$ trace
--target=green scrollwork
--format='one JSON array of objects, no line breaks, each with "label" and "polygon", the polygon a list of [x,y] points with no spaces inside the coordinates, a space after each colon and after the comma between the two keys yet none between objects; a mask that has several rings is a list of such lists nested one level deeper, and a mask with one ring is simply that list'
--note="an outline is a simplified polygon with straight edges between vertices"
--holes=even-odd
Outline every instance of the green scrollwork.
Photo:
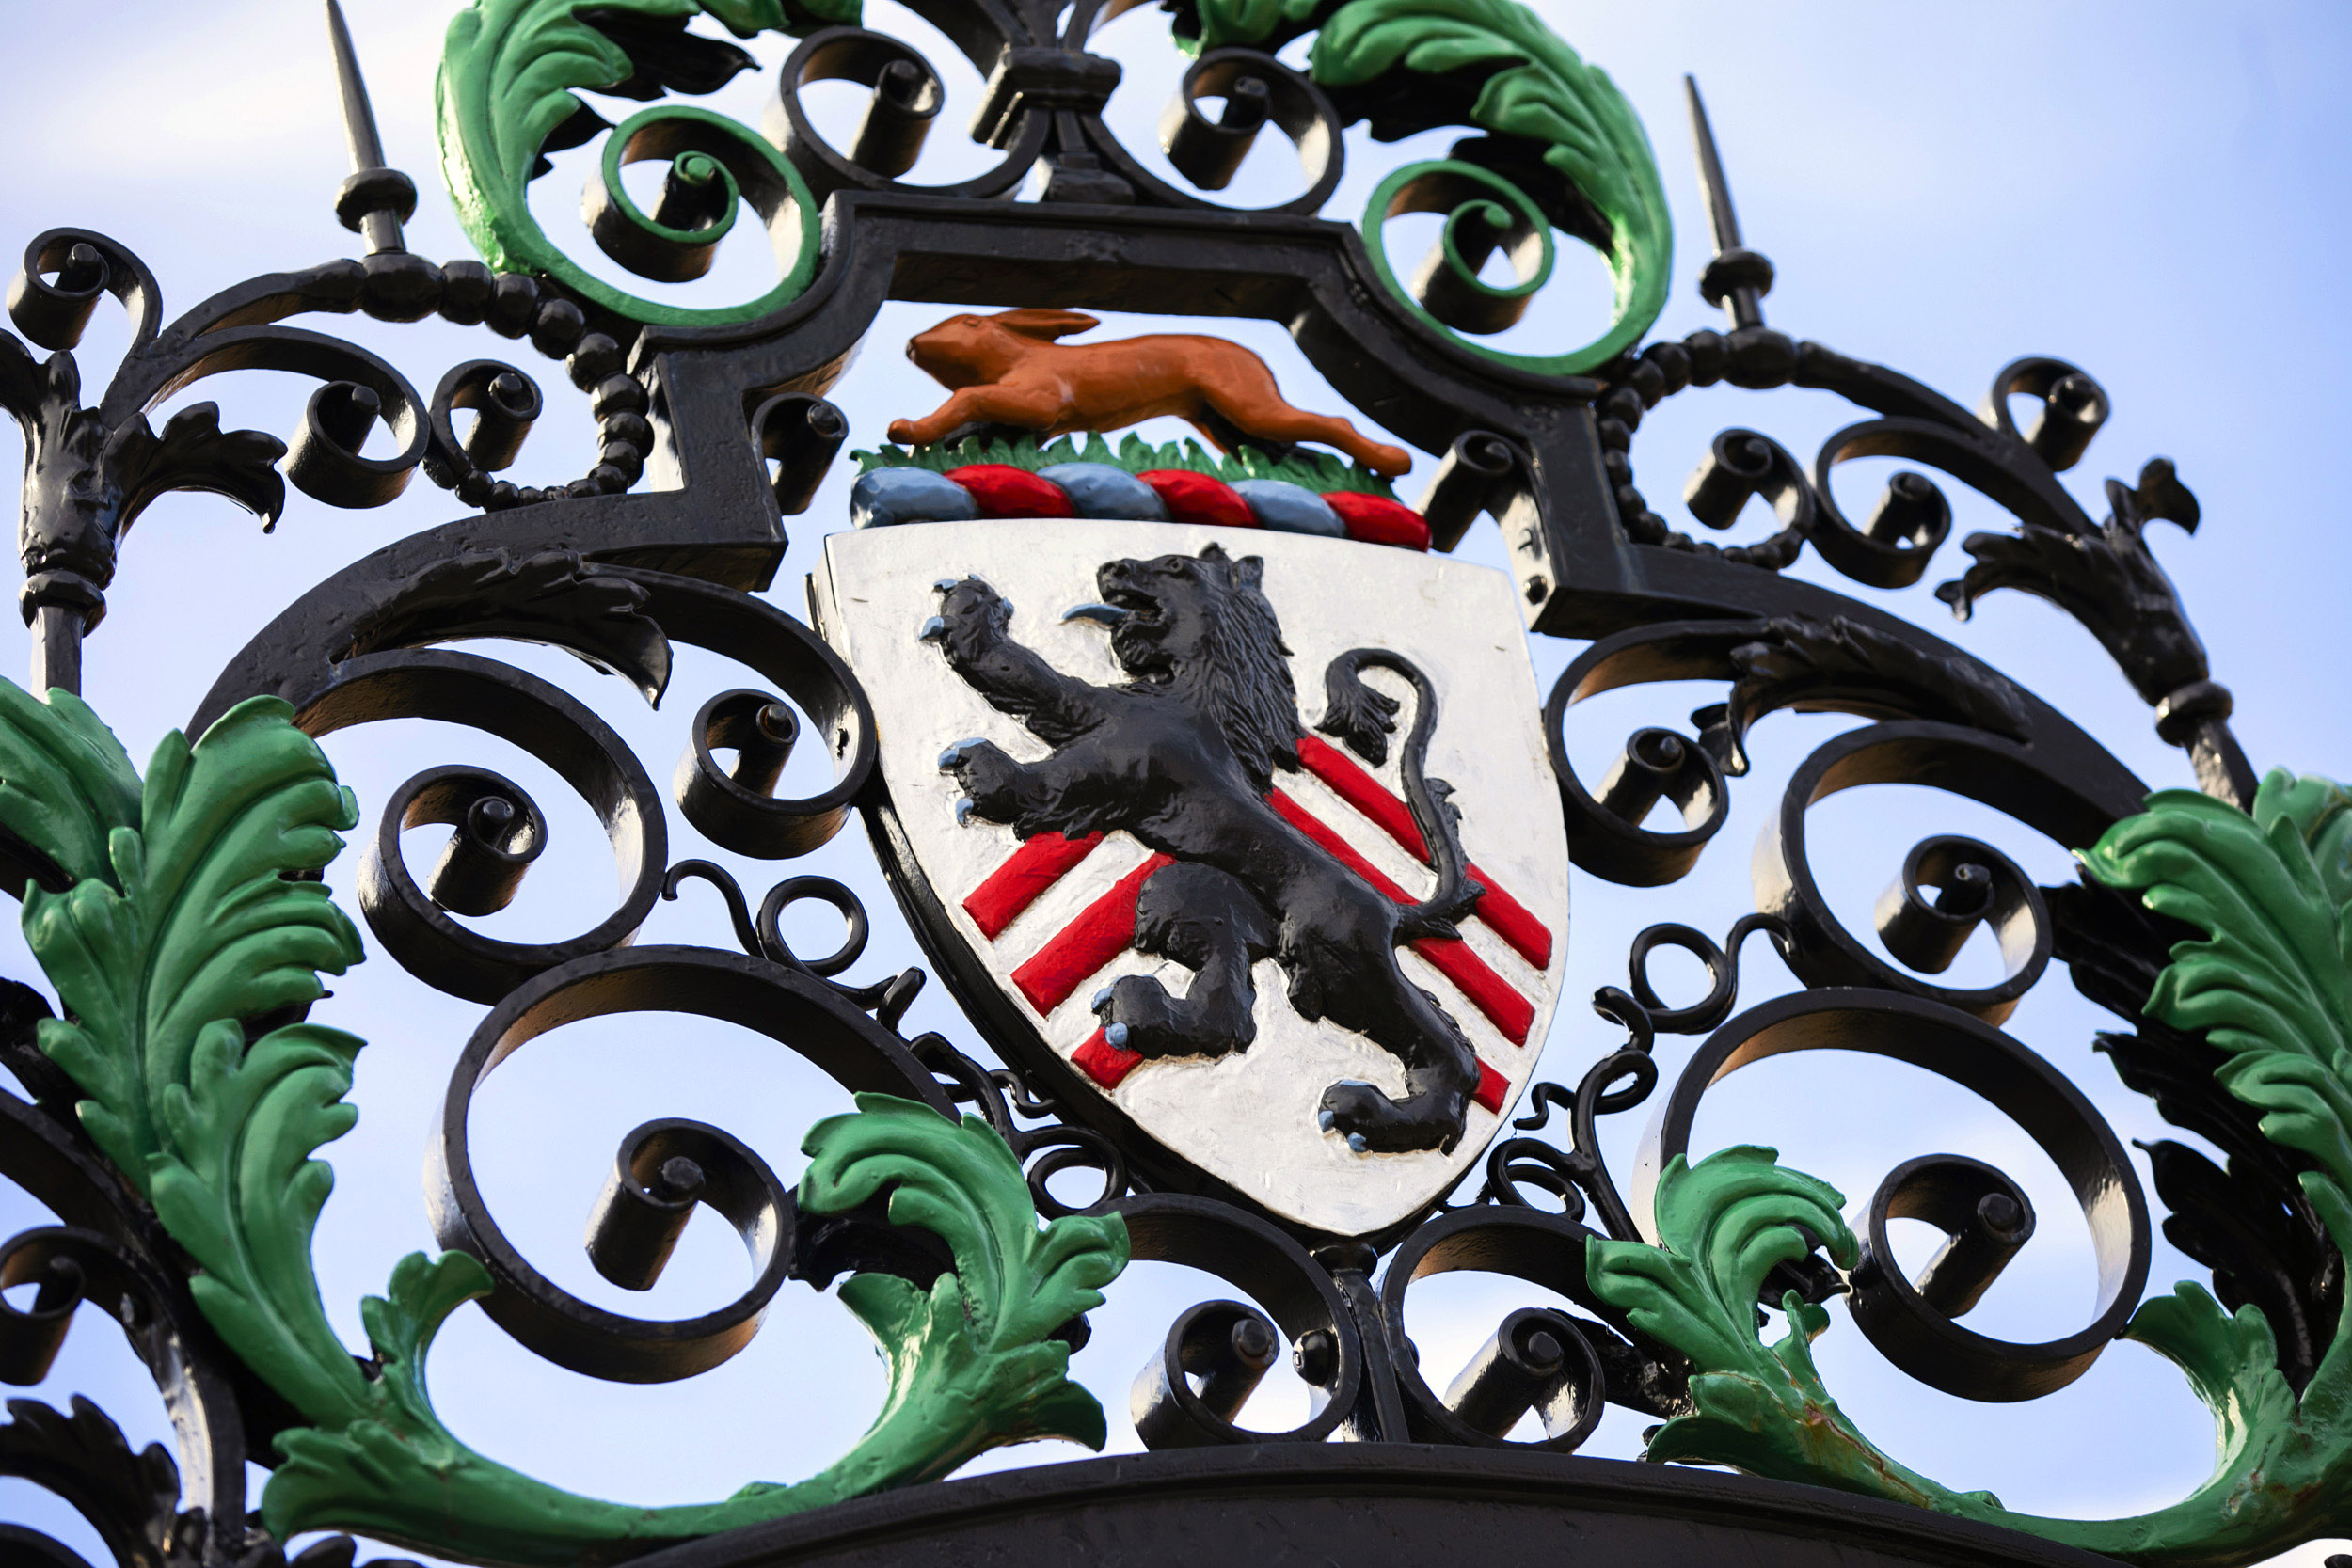
[{"label": "green scrollwork", "polygon": [[[2147,1514],[2109,1520],[2061,1520],[2010,1513],[1987,1493],[1949,1491],[1895,1464],[1852,1426],[1823,1389],[1804,1341],[1827,1326],[1826,1315],[1788,1295],[1791,1336],[1769,1350],[1758,1343],[1752,1304],[1770,1266],[1820,1243],[1842,1267],[1851,1265],[1855,1241],[1836,1214],[1843,1200],[1823,1183],[1772,1165],[1766,1150],[1732,1149],[1664,1173],[1654,1215],[1661,1246],[1595,1240],[1589,1263],[1596,1291],[1693,1363],[1692,1413],[1668,1421],[1650,1445],[1648,1458],[1728,1464],[1756,1473],[1862,1492],[2024,1530],[2132,1562],[2234,1568],[2352,1528],[2352,1322],[2340,1321],[2299,1398],[2279,1367],[2273,1328],[2254,1305],[2229,1312],[2194,1282],[2142,1303],[2125,1333],[2176,1364],[2216,1419],[2218,1457],[2213,1476],[2183,1501]],[[2250,815],[2195,792],[2162,791],[2080,856],[2090,875],[2205,933],[2175,947],[2145,1010],[2178,1030],[2201,1032],[2217,1053],[2217,1084],[2259,1114],[2263,1135],[2299,1157],[2299,1183],[2338,1252],[2352,1257],[2352,794],[2332,782],[2275,771],[2263,782]]]},{"label": "green scrollwork", "polygon": [[[725,308],[690,308],[640,298],[586,272],[556,246],[531,212],[528,190],[550,147],[571,147],[607,127],[575,94],[619,88],[648,97],[647,78],[674,82],[680,72],[645,70],[620,40],[636,28],[678,26],[696,14],[708,14],[742,39],[766,31],[796,33],[858,17],[859,0],[476,0],[451,20],[437,84],[437,128],[444,175],[461,223],[485,261],[498,270],[534,273],[552,278],[576,294],[634,322],[676,325],[719,325],[755,319],[796,298],[813,278],[819,255],[818,212],[810,192],[787,160],[754,130],[708,111],[673,104],[647,109],[613,131],[583,201],[583,213],[599,245],[639,276],[673,282],[702,276],[713,246],[731,230],[739,198],[761,215],[778,255],[781,277],[757,299]],[[674,227],[642,212],[621,185],[620,167],[650,157],[670,161],[678,177],[707,190],[710,220],[695,228]],[[681,33],[672,41],[717,62],[686,72],[689,90],[709,90],[749,61],[729,46]]]},{"label": "green scrollwork", "polygon": [[[1342,99],[1388,84],[1426,96],[1441,84],[1474,85],[1467,119],[1498,138],[1525,147],[1601,223],[1616,297],[1609,329],[1582,347],[1556,355],[1525,355],[1496,349],[1453,330],[1491,333],[1517,320],[1527,300],[1549,279],[1554,225],[1589,233],[1589,214],[1549,210],[1500,168],[1454,160],[1407,166],[1381,182],[1365,212],[1363,227],[1375,268],[1386,282],[1456,342],[1502,364],[1546,374],[1576,374],[1602,366],[1639,342],[1663,308],[1670,281],[1672,226],[1655,156],[1637,115],[1606,72],[1589,64],[1518,0],[1192,0],[1187,8],[1201,46],[1272,45],[1310,28],[1320,28],[1308,58],[1311,78]],[[1438,251],[1419,291],[1406,289],[1386,257],[1379,230],[1390,218],[1424,210],[1448,213]],[[1513,258],[1519,278],[1501,288],[1481,281],[1477,266],[1494,247]],[[1396,134],[1375,118],[1375,134]]]},{"label": "green scrollwork", "polygon": [[853,1276],[839,1293],[881,1342],[891,1382],[882,1417],[840,1463],[797,1486],[755,1484],[714,1503],[651,1509],[579,1497],[476,1454],[441,1423],[428,1395],[424,1359],[439,1324],[492,1283],[470,1255],[408,1256],[361,1312],[373,1361],[357,1362],[328,1324],[310,1258],[313,1230],[333,1178],[315,1151],[356,1124],[347,1095],[358,1037],[306,1022],[246,1037],[249,1022],[321,997],[320,970],[339,974],[362,956],[357,932],[317,879],[358,818],[356,803],[280,699],[258,697],[235,707],[192,745],[175,731],[157,748],[143,786],[118,742],[77,698],[56,692],[46,704],[0,682],[0,833],[53,863],[65,889],[25,888],[24,932],[68,1014],[41,1025],[40,1046],[81,1088],[80,1120],[197,1265],[191,1293],[222,1339],[308,1423],[284,1432],[261,1513],[274,1533],[343,1528],[461,1560],[543,1564],[608,1557],[800,1512],[866,1492],[944,1475],[990,1446],[1056,1435],[1101,1447],[1105,1418],[1091,1395],[1069,1382],[1060,1325],[1097,1306],[1128,1255],[1119,1217],[1061,1217],[1041,1228],[1018,1161],[984,1121],[951,1122],[920,1104],[869,1094],[808,1134],[801,1206],[830,1214],[886,1195],[889,1218],[940,1235],[956,1261],[927,1293],[892,1275]]}]

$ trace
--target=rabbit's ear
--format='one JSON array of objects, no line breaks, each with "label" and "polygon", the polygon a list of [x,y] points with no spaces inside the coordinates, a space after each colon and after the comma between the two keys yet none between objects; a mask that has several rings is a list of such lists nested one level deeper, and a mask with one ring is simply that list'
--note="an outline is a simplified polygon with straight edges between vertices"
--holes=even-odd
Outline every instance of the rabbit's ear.
[{"label": "rabbit's ear", "polygon": [[996,313],[992,319],[1016,333],[1047,341],[1088,330],[1101,325],[1098,319],[1082,312],[1044,309],[1019,309]]}]

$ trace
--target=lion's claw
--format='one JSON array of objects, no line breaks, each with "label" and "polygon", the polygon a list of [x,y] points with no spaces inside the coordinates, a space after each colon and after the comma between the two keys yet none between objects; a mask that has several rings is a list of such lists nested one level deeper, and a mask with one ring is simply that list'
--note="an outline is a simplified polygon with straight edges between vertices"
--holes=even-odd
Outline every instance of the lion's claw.
[{"label": "lion's claw", "polygon": [[955,807],[955,816],[957,824],[960,828],[967,825],[970,817],[976,808],[975,803],[969,797],[958,798]]},{"label": "lion's claw", "polygon": [[925,621],[918,633],[918,640],[930,642],[939,642],[945,640],[946,628],[944,616],[934,615]]},{"label": "lion's claw", "polygon": [[938,767],[943,771],[948,771],[961,765],[968,752],[986,743],[984,737],[972,736],[957,741],[943,751],[938,760]]},{"label": "lion's claw", "polygon": [[1375,1085],[1347,1079],[1331,1085],[1323,1093],[1318,1120],[1325,1131],[1343,1133],[1355,1153],[1396,1153],[1450,1148],[1457,1139],[1466,1091],[1444,1085],[1416,1085],[1408,1072],[1408,1093],[1402,1099],[1392,1099]]}]

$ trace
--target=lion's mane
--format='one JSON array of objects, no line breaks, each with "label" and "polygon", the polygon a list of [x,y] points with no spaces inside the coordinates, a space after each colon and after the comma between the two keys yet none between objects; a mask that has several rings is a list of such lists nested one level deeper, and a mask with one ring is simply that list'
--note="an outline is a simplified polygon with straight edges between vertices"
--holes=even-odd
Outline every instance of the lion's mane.
[{"label": "lion's mane", "polygon": [[1199,556],[1201,569],[1193,580],[1206,594],[1203,641],[1198,651],[1173,660],[1168,670],[1168,692],[1215,721],[1239,762],[1262,794],[1272,787],[1274,768],[1297,769],[1296,743],[1303,734],[1295,691],[1276,612],[1262,590],[1263,560],[1254,556],[1234,560],[1212,543]]}]

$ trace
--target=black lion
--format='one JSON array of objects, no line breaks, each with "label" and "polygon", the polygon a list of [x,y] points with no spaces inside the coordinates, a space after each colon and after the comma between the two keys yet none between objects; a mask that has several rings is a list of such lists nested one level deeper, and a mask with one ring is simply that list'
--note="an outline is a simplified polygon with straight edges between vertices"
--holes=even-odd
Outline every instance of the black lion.
[{"label": "black lion", "polygon": [[1309,839],[1267,803],[1275,768],[1296,770],[1302,725],[1277,617],[1261,589],[1261,559],[1232,560],[1214,543],[1199,555],[1108,562],[1096,574],[1103,601],[1070,612],[1110,623],[1111,652],[1130,680],[1097,687],[1063,673],[1007,634],[1011,606],[977,578],[941,582],[942,612],[921,630],[969,685],[1055,749],[1043,761],[1022,764],[987,740],[961,741],[940,759],[969,797],[960,808],[1029,836],[1121,831],[1175,861],[1147,880],[1137,900],[1135,946],[1194,970],[1187,996],[1175,998],[1152,977],[1123,976],[1094,998],[1112,1042],[1151,1056],[1215,1055],[1246,1049],[1254,1038],[1252,963],[1271,955],[1289,975],[1289,1002],[1301,1016],[1360,1032],[1402,1063],[1407,1092],[1396,1100],[1359,1081],[1330,1085],[1322,1097],[1321,1123],[1361,1153],[1454,1148],[1481,1075],[1473,1048],[1436,998],[1402,974],[1394,948],[1423,937],[1445,937],[1484,890],[1468,877],[1448,786],[1422,772],[1437,705],[1423,672],[1391,652],[1362,648],[1339,656],[1327,670],[1327,711],[1319,727],[1375,763],[1384,760],[1399,703],[1363,683],[1361,670],[1377,665],[1406,677],[1416,690],[1416,714],[1401,757],[1405,796],[1425,843],[1436,847],[1437,885],[1429,899],[1402,907]]}]

